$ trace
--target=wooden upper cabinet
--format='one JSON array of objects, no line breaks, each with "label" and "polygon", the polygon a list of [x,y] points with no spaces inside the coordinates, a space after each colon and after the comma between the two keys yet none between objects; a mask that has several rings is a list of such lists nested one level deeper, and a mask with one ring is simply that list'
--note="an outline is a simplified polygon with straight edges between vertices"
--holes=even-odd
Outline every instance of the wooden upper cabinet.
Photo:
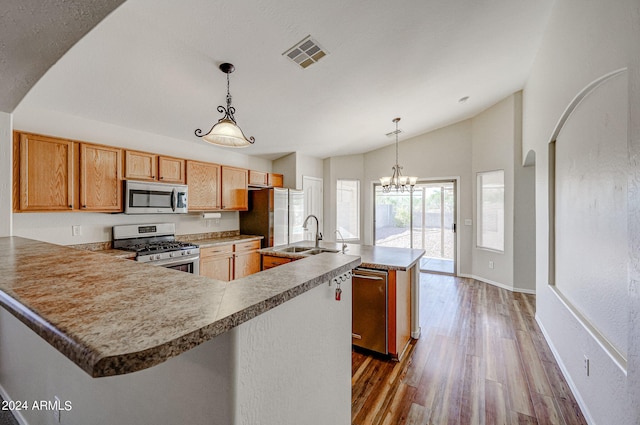
[{"label": "wooden upper cabinet", "polygon": [[80,143],[80,178],[79,183],[80,209],[88,211],[117,212],[122,211],[122,149],[90,144]]},{"label": "wooden upper cabinet", "polygon": [[234,167],[222,166],[221,171],[222,210],[248,210],[248,170]]},{"label": "wooden upper cabinet", "polygon": [[188,201],[188,209],[195,211],[217,210],[221,209],[220,180],[220,166],[216,164],[187,160],[186,163],[186,181],[189,188]]},{"label": "wooden upper cabinet", "polygon": [[249,185],[260,186],[268,186],[269,182],[268,181],[268,173],[259,171],[249,170]]},{"label": "wooden upper cabinet", "polygon": [[284,187],[283,182],[283,175],[281,174],[269,173],[268,176],[268,185],[274,187]]},{"label": "wooden upper cabinet", "polygon": [[24,133],[14,133],[14,156],[19,159],[19,170],[15,171],[14,176],[19,181],[14,181],[14,193],[19,199],[19,204],[19,211],[55,211],[72,210],[74,206],[74,173],[76,153],[72,141]]},{"label": "wooden upper cabinet", "polygon": [[133,151],[127,150],[125,154],[125,178],[128,179],[146,181],[155,181],[184,184],[185,182],[185,160],[183,159],[157,155],[152,153]]},{"label": "wooden upper cabinet", "polygon": [[158,172],[157,174],[158,155],[150,153],[131,151],[127,150],[125,153],[125,178],[134,180],[153,181],[157,180]]},{"label": "wooden upper cabinet", "polygon": [[185,184],[185,160],[183,159],[161,156],[158,158],[158,171],[159,181],[164,182]]}]

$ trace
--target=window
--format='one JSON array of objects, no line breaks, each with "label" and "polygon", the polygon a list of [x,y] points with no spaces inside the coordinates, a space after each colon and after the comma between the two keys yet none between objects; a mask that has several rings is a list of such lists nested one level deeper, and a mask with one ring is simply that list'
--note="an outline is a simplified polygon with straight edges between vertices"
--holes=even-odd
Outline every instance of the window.
[{"label": "window", "polygon": [[504,251],[504,170],[496,170],[498,171],[481,172],[477,174],[477,247],[500,251]]},{"label": "window", "polygon": [[338,179],[336,191],[336,225],[337,229],[345,240],[356,240],[360,239],[360,219],[359,206],[360,202],[359,187],[359,180],[346,180]]}]

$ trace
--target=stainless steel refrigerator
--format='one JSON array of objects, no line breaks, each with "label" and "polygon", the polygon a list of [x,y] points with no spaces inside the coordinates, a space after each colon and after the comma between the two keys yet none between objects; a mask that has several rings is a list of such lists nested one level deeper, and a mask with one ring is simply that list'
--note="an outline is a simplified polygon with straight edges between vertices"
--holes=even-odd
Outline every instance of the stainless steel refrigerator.
[{"label": "stainless steel refrigerator", "polygon": [[305,218],[304,205],[304,192],[300,190],[277,188],[264,188],[249,191],[249,210],[241,212],[239,216],[241,234],[250,235],[263,235],[262,248],[289,244],[304,239],[304,231],[302,227]]}]

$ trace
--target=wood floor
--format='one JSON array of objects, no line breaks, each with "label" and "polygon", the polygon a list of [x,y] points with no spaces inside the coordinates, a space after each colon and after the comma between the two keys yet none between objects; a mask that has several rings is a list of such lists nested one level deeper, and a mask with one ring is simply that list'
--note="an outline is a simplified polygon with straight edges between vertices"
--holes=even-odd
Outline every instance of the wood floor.
[{"label": "wood floor", "polygon": [[515,293],[473,280],[421,273],[420,316],[422,335],[419,340],[413,341],[401,363],[355,350],[352,355],[352,425],[392,424],[396,425],[487,424],[542,424],[587,425],[534,319],[535,296]]}]

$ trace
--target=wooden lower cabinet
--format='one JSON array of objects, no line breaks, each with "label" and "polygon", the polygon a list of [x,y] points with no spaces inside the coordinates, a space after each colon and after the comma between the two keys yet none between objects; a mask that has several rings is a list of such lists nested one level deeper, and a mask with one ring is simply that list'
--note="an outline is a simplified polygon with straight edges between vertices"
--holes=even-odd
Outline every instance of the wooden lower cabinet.
[{"label": "wooden lower cabinet", "polygon": [[213,247],[201,248],[200,253],[200,275],[219,280],[225,281],[229,281],[233,279],[233,245],[222,245]]},{"label": "wooden lower cabinet", "polygon": [[201,248],[200,255],[200,275],[219,280],[228,281],[241,278],[256,273],[260,271],[260,254],[257,252],[260,248],[260,240],[244,242],[235,244],[221,245],[213,247]]},{"label": "wooden lower cabinet", "polygon": [[262,255],[262,270],[266,270],[277,266],[291,262],[294,259],[289,258],[267,255]]},{"label": "wooden lower cabinet", "polygon": [[247,242],[234,245],[234,279],[238,279],[258,272],[261,270],[261,256],[258,252],[261,246],[260,240]]},{"label": "wooden lower cabinet", "polygon": [[411,336],[411,270],[406,271],[394,270],[390,270],[388,277],[388,350],[390,355],[396,359],[400,359],[410,340]]}]

